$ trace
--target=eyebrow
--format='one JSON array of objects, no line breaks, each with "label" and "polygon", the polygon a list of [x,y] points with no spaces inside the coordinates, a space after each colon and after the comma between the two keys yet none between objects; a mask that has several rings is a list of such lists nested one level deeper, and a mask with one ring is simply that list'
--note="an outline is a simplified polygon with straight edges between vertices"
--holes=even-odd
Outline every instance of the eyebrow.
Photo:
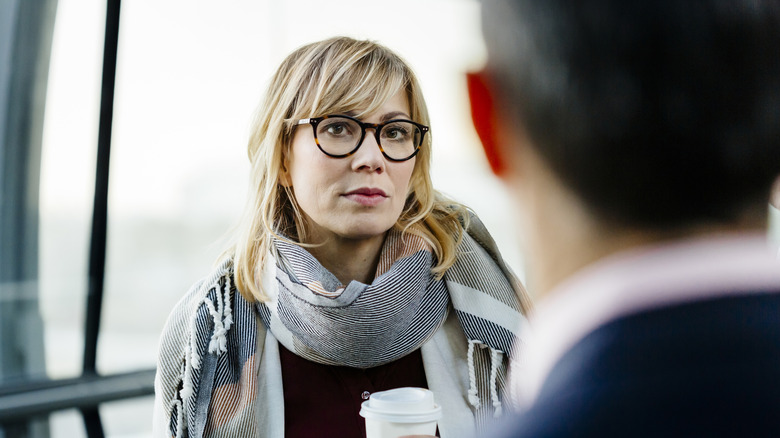
[{"label": "eyebrow", "polygon": [[[411,116],[406,113],[402,111],[392,111],[385,114],[380,117],[380,122],[384,122],[390,120],[399,118],[399,116],[406,119],[411,120]],[[352,117],[356,117],[357,111],[353,110],[349,111],[341,113]]]},{"label": "eyebrow", "polygon": [[383,123],[385,121],[395,119],[400,117],[398,116],[402,116],[407,119],[412,119],[409,115],[402,111],[396,111],[388,113],[387,113],[383,115],[380,119]]}]

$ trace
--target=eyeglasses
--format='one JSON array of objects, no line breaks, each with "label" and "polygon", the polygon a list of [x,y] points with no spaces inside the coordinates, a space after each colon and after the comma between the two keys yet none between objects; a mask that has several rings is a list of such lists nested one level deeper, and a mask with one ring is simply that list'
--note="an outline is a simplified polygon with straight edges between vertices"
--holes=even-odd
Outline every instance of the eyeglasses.
[{"label": "eyeglasses", "polygon": [[309,124],[313,127],[315,141],[320,150],[330,157],[341,158],[354,154],[360,147],[365,137],[366,129],[373,129],[376,140],[383,155],[389,160],[399,162],[409,160],[417,154],[422,143],[425,133],[429,131],[429,127],[405,119],[396,119],[377,124],[362,122],[352,117],[344,115],[331,115],[322,117],[301,119],[296,125]]}]

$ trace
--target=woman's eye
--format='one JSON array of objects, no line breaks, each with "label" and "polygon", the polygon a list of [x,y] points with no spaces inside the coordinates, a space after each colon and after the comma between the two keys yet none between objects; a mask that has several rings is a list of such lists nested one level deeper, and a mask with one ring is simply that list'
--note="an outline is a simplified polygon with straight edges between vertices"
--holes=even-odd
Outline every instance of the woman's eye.
[{"label": "woman's eye", "polygon": [[340,135],[344,133],[345,129],[346,128],[342,125],[332,125],[328,127],[327,132],[332,135]]},{"label": "woman's eye", "polygon": [[392,140],[399,140],[404,139],[408,137],[408,130],[401,127],[394,127],[386,129],[385,137]]}]

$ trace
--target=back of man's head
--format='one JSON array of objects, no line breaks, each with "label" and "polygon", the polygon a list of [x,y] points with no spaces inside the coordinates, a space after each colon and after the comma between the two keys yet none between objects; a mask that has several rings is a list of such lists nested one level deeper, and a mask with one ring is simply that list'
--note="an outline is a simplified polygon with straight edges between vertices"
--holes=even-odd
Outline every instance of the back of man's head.
[{"label": "back of man's head", "polygon": [[534,148],[555,174],[602,218],[642,227],[663,228],[702,222],[728,222],[736,220],[747,207],[767,204],[771,182],[780,172],[780,3],[776,0],[665,0],[649,2],[618,0],[484,0],[483,5],[484,31],[489,51],[488,74],[496,89],[496,102],[510,120],[523,127]]}]

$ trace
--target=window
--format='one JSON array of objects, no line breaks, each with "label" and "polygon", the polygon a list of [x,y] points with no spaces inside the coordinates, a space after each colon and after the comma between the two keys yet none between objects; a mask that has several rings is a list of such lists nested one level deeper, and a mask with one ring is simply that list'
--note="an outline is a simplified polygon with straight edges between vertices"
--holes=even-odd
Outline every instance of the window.
[{"label": "window", "polygon": [[[485,56],[479,33],[477,0],[398,1],[393,6],[415,8],[424,19],[399,24],[392,16],[372,14],[363,1],[351,0],[298,2],[239,0],[211,4],[169,0],[121,4],[111,131],[105,258],[96,255],[90,268],[94,195],[99,142],[102,77],[105,29],[112,26],[114,0],[9,0],[0,9],[0,85],[0,187],[3,197],[0,224],[2,256],[0,286],[0,437],[147,436],[151,435],[152,385],[158,335],[170,310],[191,284],[207,273],[224,246],[226,235],[242,210],[247,182],[246,142],[251,118],[274,68],[290,51],[304,43],[342,34],[380,41],[403,55],[417,71],[429,106],[434,148],[433,180],[436,187],[473,208],[495,235],[510,266],[521,266],[501,186],[491,177],[470,124],[463,72],[478,68]],[[90,270],[105,266],[99,322],[87,309]],[[83,371],[87,314],[98,332],[93,373]],[[35,395],[34,403],[22,406],[19,395]],[[76,388],[87,391],[90,397],[76,397]],[[99,409],[86,409],[86,424],[81,409],[91,404]],[[11,134],[21,132],[28,136],[15,140]]]}]

